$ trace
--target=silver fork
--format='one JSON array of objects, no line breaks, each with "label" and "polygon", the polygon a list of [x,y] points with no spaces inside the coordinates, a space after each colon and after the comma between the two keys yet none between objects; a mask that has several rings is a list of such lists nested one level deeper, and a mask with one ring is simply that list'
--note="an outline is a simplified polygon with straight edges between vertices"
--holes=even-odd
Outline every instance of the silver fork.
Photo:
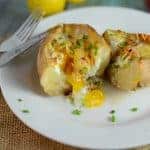
[{"label": "silver fork", "polygon": [[16,47],[23,44],[23,43],[27,41],[27,40],[31,35],[35,29],[42,17],[42,14],[38,11],[34,11],[26,20],[21,26],[13,35],[3,42],[1,43],[0,48],[0,52],[3,52],[10,51]]},{"label": "silver fork", "polygon": [[34,44],[39,43],[45,36],[46,38],[47,32],[43,32],[45,33],[42,33],[38,35],[31,38],[21,45],[20,45],[17,47],[8,52],[3,53],[0,57],[0,67],[4,66],[5,65],[12,60],[17,56],[21,54],[27,50],[28,50],[28,48],[34,45]]}]

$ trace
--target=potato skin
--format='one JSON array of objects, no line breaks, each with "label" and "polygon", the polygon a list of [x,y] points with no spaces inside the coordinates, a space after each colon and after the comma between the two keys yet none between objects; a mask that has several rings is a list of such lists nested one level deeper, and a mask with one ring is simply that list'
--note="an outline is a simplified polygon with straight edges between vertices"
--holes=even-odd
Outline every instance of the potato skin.
[{"label": "potato skin", "polygon": [[135,90],[139,83],[141,78],[141,71],[140,64],[137,60],[131,62],[127,65],[129,66],[118,67],[110,66],[109,65],[108,72],[109,79],[112,84],[113,85],[118,88],[122,90]]},{"label": "potato skin", "polygon": [[45,93],[49,94],[47,95],[56,96],[62,94],[71,87],[69,85],[66,81],[64,73],[63,73],[60,69],[58,73],[57,67],[54,63],[49,57],[49,42],[50,44],[52,40],[56,33],[62,32],[60,26],[56,26],[48,31],[48,34],[46,38],[44,39],[39,48],[39,50],[37,58],[37,70],[39,75],[40,83]]},{"label": "potato skin", "polygon": [[[47,37],[44,39],[39,48],[39,51],[37,59],[37,68],[41,85],[46,94],[53,96],[54,95],[63,95],[66,91],[70,91],[71,87],[67,80],[68,72],[68,67],[70,70],[71,66],[71,61],[70,63],[66,63],[67,60],[71,60],[70,58],[75,57],[74,55],[77,55],[77,60],[74,67],[78,70],[78,68],[84,67],[88,68],[89,73],[86,77],[92,76],[98,74],[96,75],[101,76],[109,63],[111,50],[109,46],[105,41],[91,26],[84,24],[62,24],[64,25],[59,25],[49,30],[48,33]],[[55,52],[56,57],[55,59],[51,58],[50,55],[51,51],[51,47],[54,37],[58,34],[64,33],[68,35],[69,40],[73,37],[69,37],[72,36],[75,38],[70,42],[78,41],[84,34],[88,35],[88,41],[90,41],[90,43],[97,43],[98,47],[98,48],[93,47],[99,51],[94,55],[92,51],[87,50],[83,49],[74,51],[76,53],[71,55],[69,59],[68,58],[68,54],[65,49],[65,52],[54,50]],[[83,56],[82,60],[79,60],[80,56],[84,55]],[[94,45],[89,45],[88,44],[87,49],[91,46],[90,48]],[[82,61],[87,61],[85,62],[82,65]],[[61,58],[61,62],[57,58]],[[87,43],[84,43],[85,47]],[[75,73],[76,71],[72,72]]]},{"label": "potato skin", "polygon": [[60,32],[59,26],[57,26],[54,28],[49,30],[47,36],[44,38],[39,47],[39,50],[37,58],[37,68],[39,76],[40,78],[44,72],[44,70],[48,67],[50,63],[48,57],[48,50],[47,46],[51,41],[53,37],[56,32]]}]

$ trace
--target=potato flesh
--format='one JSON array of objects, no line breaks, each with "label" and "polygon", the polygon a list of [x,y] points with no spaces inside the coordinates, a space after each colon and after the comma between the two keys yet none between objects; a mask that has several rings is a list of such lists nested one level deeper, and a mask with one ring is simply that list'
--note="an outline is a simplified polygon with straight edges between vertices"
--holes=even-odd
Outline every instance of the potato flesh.
[{"label": "potato flesh", "polygon": [[141,61],[142,69],[142,76],[140,84],[142,86],[150,86],[150,59],[145,59]]},{"label": "potato flesh", "polygon": [[122,67],[118,68],[112,67],[112,66],[108,69],[109,71],[108,70],[110,80],[113,85],[120,89],[125,90],[133,90],[137,87],[141,77],[140,66],[139,62],[138,61],[134,61],[132,62],[127,66]]},{"label": "potato flesh", "polygon": [[64,74],[62,73],[64,72],[61,72],[60,68],[54,67],[48,67],[45,71],[43,75],[42,76],[41,80],[41,84],[44,90],[44,92],[50,95],[56,95],[63,94],[65,89],[67,90],[69,87],[68,83],[67,85],[66,82],[66,78]]}]

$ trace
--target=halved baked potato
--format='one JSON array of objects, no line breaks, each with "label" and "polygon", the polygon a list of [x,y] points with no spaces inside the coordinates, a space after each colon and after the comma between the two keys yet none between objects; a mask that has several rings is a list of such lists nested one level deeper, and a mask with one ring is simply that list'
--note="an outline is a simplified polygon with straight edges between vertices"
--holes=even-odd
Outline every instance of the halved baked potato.
[{"label": "halved baked potato", "polygon": [[117,87],[124,90],[131,90],[135,89],[139,86],[150,86],[150,35],[142,34],[136,34],[128,33],[118,30],[106,30],[103,35],[105,39],[110,45],[112,49],[112,54],[113,56],[110,64],[107,70],[108,74],[108,76],[112,84]]},{"label": "halved baked potato", "polygon": [[41,44],[39,48],[39,51],[37,59],[37,67],[40,80],[40,83],[44,90],[48,95],[59,95],[63,94],[68,91],[71,91],[74,87],[74,90],[78,90],[85,85],[85,80],[94,75],[101,76],[109,63],[111,50],[109,46],[105,41],[91,26],[84,24],[62,24],[55,27],[49,30],[47,36]]}]

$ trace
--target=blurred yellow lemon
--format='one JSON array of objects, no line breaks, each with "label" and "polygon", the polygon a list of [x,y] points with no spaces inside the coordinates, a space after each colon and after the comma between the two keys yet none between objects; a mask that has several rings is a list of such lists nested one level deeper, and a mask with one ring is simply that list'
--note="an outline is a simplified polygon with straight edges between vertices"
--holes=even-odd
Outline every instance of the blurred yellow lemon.
[{"label": "blurred yellow lemon", "polygon": [[63,11],[65,6],[66,0],[27,0],[27,2],[28,6],[31,11],[35,10],[39,10],[42,11],[43,15],[48,15],[58,12]]},{"label": "blurred yellow lemon", "polygon": [[85,2],[87,0],[68,0],[68,2],[76,4],[80,4]]}]

